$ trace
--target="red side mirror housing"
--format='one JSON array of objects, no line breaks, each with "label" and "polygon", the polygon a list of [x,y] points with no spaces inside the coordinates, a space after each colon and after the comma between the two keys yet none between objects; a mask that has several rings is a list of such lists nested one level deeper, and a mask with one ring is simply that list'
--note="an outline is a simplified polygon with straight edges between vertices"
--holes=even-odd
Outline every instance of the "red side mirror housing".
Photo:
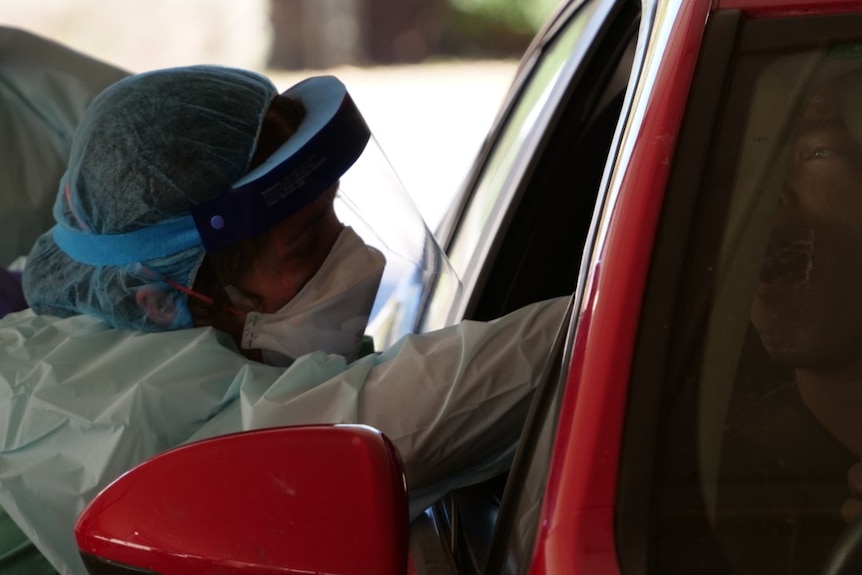
[{"label": "red side mirror housing", "polygon": [[197,442],[168,451],[137,466],[107,487],[84,509],[76,524],[75,534],[82,558],[91,574],[151,573],[160,575],[217,573],[227,575],[307,573],[403,575],[406,571],[408,518],[406,486],[400,459],[392,443],[379,432],[366,426],[325,425],[277,428],[237,433]]}]

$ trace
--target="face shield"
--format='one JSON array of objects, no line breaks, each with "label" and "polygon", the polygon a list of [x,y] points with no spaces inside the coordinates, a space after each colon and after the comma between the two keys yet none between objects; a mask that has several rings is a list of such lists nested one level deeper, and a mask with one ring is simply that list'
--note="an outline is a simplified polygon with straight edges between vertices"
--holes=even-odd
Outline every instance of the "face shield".
[{"label": "face shield", "polygon": [[[303,102],[307,114],[296,132],[263,163],[234,184],[230,190],[195,207],[192,212],[196,227],[207,252],[217,251],[258,235],[297,213],[337,185],[334,207],[339,220],[385,258],[379,284],[373,288],[373,300],[362,328],[380,350],[415,328],[427,294],[442,283],[460,290],[460,281],[370,131],[343,84],[332,76],[309,78],[286,91]],[[327,261],[317,274],[337,272],[351,267],[343,262]],[[345,251],[340,249],[328,259],[344,258]],[[297,323],[295,327],[300,334],[307,326]],[[341,312],[332,307],[327,313],[336,316]],[[337,323],[344,318],[333,317],[328,321]],[[348,286],[344,286],[345,297],[350,297]]]}]

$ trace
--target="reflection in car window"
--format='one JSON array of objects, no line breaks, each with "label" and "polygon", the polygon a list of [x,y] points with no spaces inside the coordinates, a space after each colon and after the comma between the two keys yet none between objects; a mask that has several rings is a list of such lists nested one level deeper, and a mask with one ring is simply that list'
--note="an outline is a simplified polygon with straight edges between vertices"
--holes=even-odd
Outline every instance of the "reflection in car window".
[{"label": "reflection in car window", "polygon": [[[833,40],[830,47],[743,51],[733,68],[721,128],[714,139],[713,169],[701,193],[724,199],[724,230],[712,249],[706,235],[715,229],[716,211],[704,216],[689,253],[690,261],[706,262],[712,252],[715,264],[688,265],[682,281],[692,303],[681,326],[676,359],[671,359],[675,391],[665,399],[664,441],[656,521],[657,573],[745,573],[794,575],[819,572],[833,544],[862,505],[848,485],[848,472],[862,460],[862,205],[862,43]],[[700,329],[704,337],[701,351],[693,354],[689,342]],[[709,285],[693,278],[708,266],[711,271]]]}]

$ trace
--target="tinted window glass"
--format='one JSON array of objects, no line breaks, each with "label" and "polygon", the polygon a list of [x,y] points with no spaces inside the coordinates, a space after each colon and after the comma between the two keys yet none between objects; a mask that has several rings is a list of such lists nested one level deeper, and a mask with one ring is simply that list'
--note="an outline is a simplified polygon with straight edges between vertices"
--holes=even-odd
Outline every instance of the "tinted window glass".
[{"label": "tinted window glass", "polygon": [[[659,432],[660,460],[653,523],[656,573],[817,573],[848,519],[862,504],[853,498],[846,476],[862,456],[862,37],[858,19],[844,17],[742,22],[740,48],[732,58],[702,184],[693,207],[694,220],[680,275],[681,291],[674,308]],[[664,225],[679,225],[671,216]]]},{"label": "tinted window glass", "polygon": [[[596,13],[601,8],[608,10],[600,1],[583,2],[578,12],[540,53],[540,58],[514,104],[476,183],[473,193],[466,206],[448,250],[450,262],[463,282],[466,295],[479,299],[481,287],[475,290],[479,275],[487,271],[486,258],[493,243],[506,233],[501,229],[506,213],[510,208],[528,165],[535,160],[534,153],[541,140],[547,136],[545,130],[557,102],[569,79],[566,67],[576,64],[591,45],[591,41],[596,31]],[[430,303],[426,322],[446,322],[440,317],[453,314],[452,299],[447,292],[441,290]]]},{"label": "tinted window glass", "polygon": [[503,131],[480,179],[460,227],[457,240],[453,245],[449,257],[459,275],[467,275],[471,260],[487,231],[488,222],[498,216],[501,209],[505,208],[507,198],[502,193],[510,189],[513,172],[519,159],[523,160],[523,150],[536,135],[536,124],[540,119],[542,112],[558,83],[564,65],[571,60],[571,56],[600,3],[592,1],[583,7],[577,18],[573,19],[543,54],[542,61],[533,74]]}]

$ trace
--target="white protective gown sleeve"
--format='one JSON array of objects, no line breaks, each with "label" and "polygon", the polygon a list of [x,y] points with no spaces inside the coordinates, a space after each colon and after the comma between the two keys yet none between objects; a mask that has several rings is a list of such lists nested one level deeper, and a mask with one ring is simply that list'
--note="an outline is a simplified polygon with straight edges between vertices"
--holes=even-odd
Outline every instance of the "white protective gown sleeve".
[{"label": "white protective gown sleeve", "polygon": [[244,360],[227,336],[208,328],[149,334],[115,330],[98,320],[84,316],[61,319],[21,312],[0,320],[0,440],[0,504],[62,574],[86,575],[74,540],[73,523],[87,502],[121,473],[157,453],[186,442],[240,430],[311,423],[360,423],[379,428],[395,443],[404,462],[413,516],[451,487],[472,483],[493,476],[508,467],[532,396],[570,298],[558,298],[530,305],[492,322],[469,322],[426,334],[406,336],[385,352],[364,357],[347,366],[342,357],[317,353],[301,357],[287,370]]}]

